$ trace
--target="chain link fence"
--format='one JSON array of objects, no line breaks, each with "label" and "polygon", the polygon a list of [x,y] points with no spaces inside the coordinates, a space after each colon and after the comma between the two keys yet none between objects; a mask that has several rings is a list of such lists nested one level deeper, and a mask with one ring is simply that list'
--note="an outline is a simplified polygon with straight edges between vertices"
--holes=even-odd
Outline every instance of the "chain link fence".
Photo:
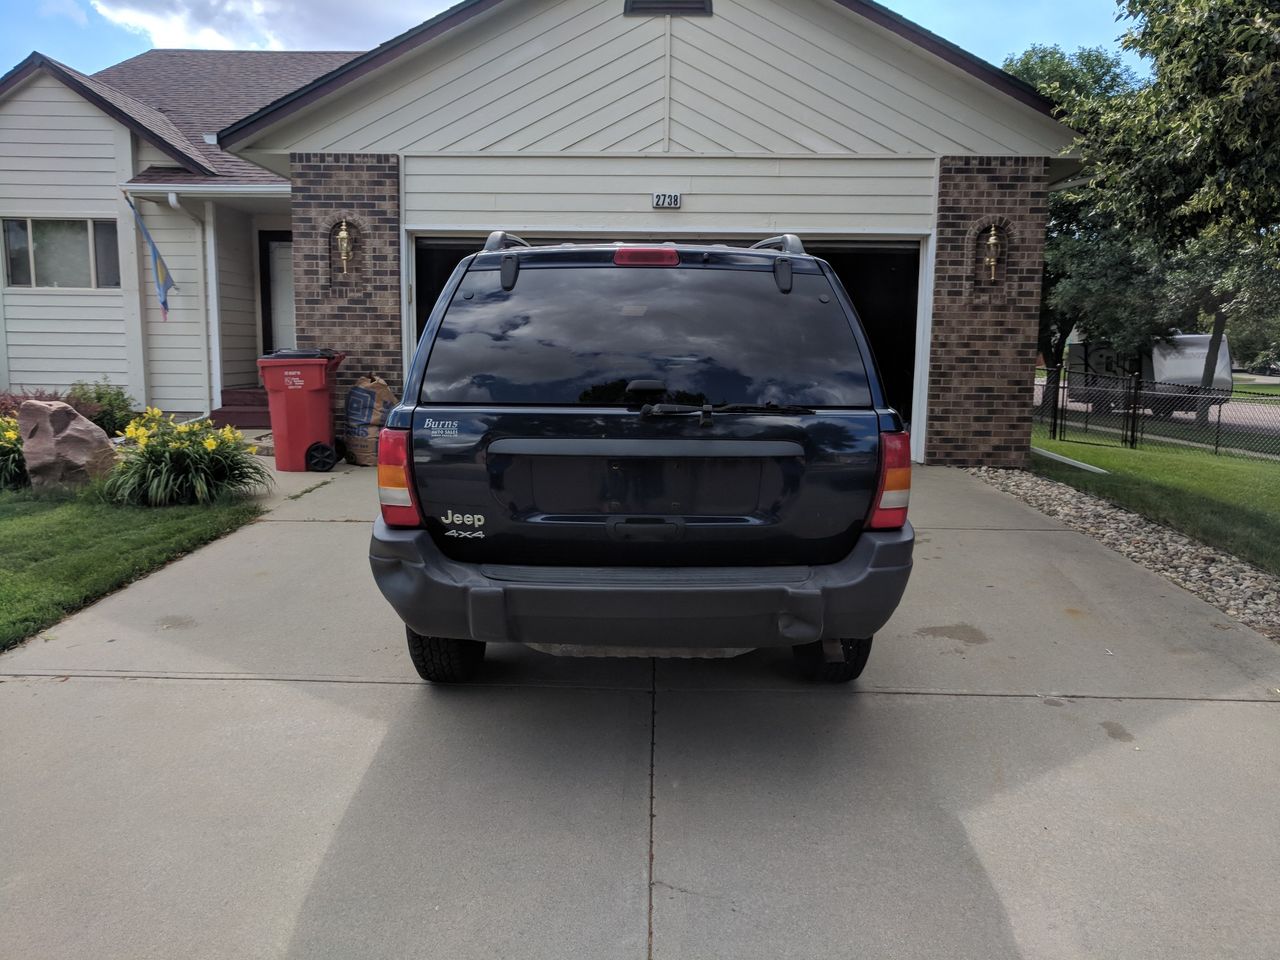
[{"label": "chain link fence", "polygon": [[1036,376],[1035,434],[1052,439],[1134,448],[1159,447],[1206,454],[1280,460],[1280,396],[1244,390],[1224,390],[1142,380],[1139,376],[1115,376],[1059,368],[1039,369]]}]

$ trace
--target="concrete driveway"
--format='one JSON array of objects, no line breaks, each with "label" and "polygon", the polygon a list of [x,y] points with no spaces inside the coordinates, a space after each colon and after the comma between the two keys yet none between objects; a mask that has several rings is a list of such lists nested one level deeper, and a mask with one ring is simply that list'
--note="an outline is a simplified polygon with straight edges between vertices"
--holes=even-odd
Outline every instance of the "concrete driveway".
[{"label": "concrete driveway", "polygon": [[0,662],[0,955],[18,958],[590,958],[896,958],[1276,958],[1280,944],[1280,649],[1190,595],[958,471],[919,470],[913,512],[920,534],[917,568],[903,608],[877,640],[865,680],[845,689],[800,684],[784,654],[708,662],[572,661],[499,647],[482,684],[441,690],[416,683],[396,619],[372,587],[365,558],[373,474],[355,470],[53,628]]}]

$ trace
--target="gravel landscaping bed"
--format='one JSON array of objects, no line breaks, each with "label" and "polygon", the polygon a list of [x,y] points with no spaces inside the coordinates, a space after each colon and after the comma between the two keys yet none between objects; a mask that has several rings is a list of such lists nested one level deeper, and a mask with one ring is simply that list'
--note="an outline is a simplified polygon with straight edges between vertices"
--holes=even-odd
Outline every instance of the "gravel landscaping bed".
[{"label": "gravel landscaping bed", "polygon": [[1064,484],[1023,471],[981,467],[968,469],[971,474],[1069,526],[1091,536],[1135,562],[1162,575],[1242,623],[1274,639],[1280,640],[1280,580],[1229,554],[1200,543],[1150,520]]}]

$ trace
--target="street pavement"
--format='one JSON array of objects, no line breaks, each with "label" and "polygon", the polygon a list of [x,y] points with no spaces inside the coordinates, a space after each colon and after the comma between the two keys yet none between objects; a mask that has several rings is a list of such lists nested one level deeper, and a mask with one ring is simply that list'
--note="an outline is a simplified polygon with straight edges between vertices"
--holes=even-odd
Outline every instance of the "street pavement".
[{"label": "street pavement", "polygon": [[805,685],[784,653],[757,652],[731,661],[562,660],[511,647],[494,648],[480,683],[436,689],[416,681],[398,622],[372,585],[365,555],[374,498],[372,470],[346,470],[314,490],[295,479],[262,520],[103,600],[0,659],[0,958],[180,958],[671,958],[854,958],[1268,958],[1280,953],[1280,648],[1162,579],[957,470],[918,469],[912,514],[918,530],[917,565],[902,608],[876,641],[865,677],[847,688]]}]

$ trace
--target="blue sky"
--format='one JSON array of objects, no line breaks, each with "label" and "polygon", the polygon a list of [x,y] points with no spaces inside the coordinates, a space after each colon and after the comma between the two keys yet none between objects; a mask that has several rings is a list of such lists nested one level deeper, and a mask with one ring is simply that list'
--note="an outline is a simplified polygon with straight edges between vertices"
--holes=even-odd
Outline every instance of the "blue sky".
[{"label": "blue sky", "polygon": [[[192,0],[5,0],[0,5],[0,72],[8,70],[35,48],[84,72],[92,72],[154,46],[271,48],[282,49],[367,49],[449,6],[448,0]],[[888,7],[995,64],[1033,43],[1056,43],[1067,49],[1101,45],[1115,48],[1121,27],[1115,20],[1115,0],[965,0],[886,0]]]}]

